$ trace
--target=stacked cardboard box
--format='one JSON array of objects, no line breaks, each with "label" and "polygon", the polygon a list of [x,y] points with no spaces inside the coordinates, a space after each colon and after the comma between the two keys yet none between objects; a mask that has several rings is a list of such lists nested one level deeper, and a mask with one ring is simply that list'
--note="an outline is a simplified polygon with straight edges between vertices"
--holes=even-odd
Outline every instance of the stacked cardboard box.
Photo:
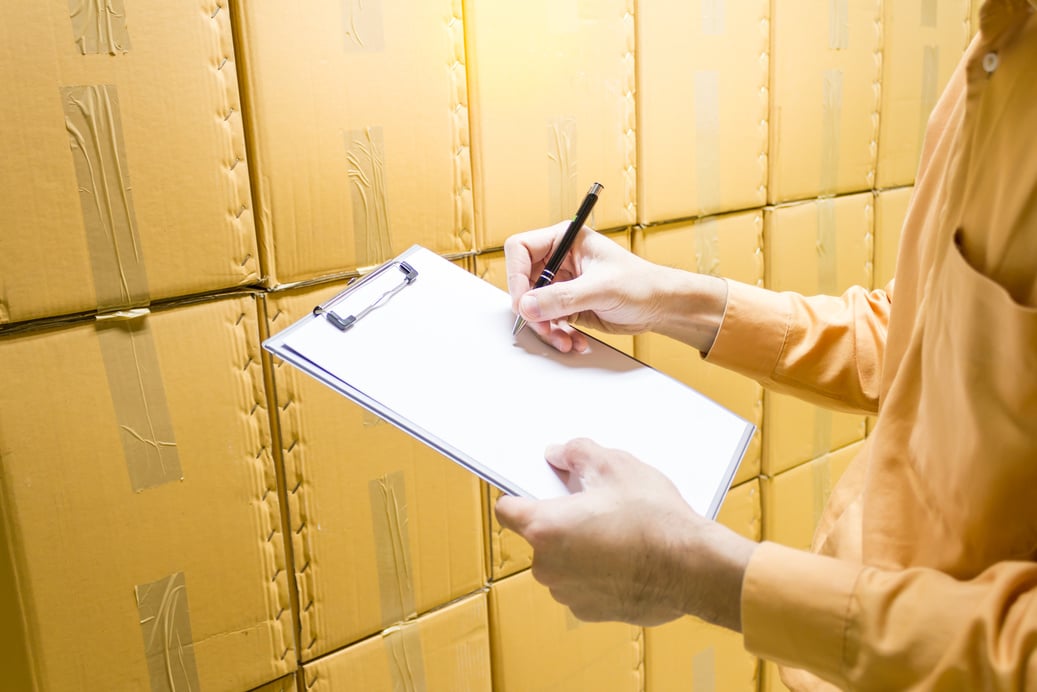
[{"label": "stacked cardboard box", "polygon": [[[782,290],[837,293],[851,284],[881,287],[891,278],[927,115],[977,22],[978,1],[852,0],[825,3],[707,2],[680,7],[628,1],[543,0],[517,5],[476,0],[310,2],[305,8],[221,0],[174,0],[158,5],[44,0],[10,7],[1,30],[0,72],[14,97],[1,101],[0,236],[0,636],[6,683],[16,689],[345,689],[707,688],[778,689],[774,669],[744,652],[739,638],[688,618],[660,628],[580,624],[532,579],[530,547],[492,517],[497,493],[417,442],[263,352],[258,345],[371,268],[418,242],[502,288],[505,282],[501,245],[510,234],[569,218],[591,181],[606,185],[591,224],[648,260]],[[823,411],[708,365],[692,349],[659,336],[594,335],[699,389],[759,426],[720,518],[743,533],[807,548],[831,485],[861,445],[863,417]],[[457,372],[457,384],[477,397],[486,373]]]}]

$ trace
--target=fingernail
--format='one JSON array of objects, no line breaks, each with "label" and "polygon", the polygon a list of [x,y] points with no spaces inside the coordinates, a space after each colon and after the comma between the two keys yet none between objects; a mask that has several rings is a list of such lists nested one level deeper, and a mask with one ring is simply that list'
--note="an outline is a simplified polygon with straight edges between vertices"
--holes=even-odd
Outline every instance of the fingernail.
[{"label": "fingernail", "polygon": [[536,321],[540,321],[540,313],[537,299],[534,296],[527,294],[520,299],[519,306],[519,311],[527,320]]},{"label": "fingernail", "polygon": [[545,449],[544,454],[545,458],[553,456],[556,456],[561,453],[563,446],[558,444],[549,444]]}]

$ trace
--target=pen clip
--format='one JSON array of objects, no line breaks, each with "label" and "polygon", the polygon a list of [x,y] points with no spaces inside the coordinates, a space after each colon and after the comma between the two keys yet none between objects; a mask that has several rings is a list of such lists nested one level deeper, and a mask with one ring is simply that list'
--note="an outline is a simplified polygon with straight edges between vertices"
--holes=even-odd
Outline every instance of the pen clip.
[{"label": "pen clip", "polygon": [[403,289],[415,282],[418,276],[418,271],[411,265],[404,261],[394,261],[381,267],[370,275],[361,280],[361,283],[371,281],[392,267],[396,267],[402,272],[403,277],[399,283],[384,292],[372,302],[357,313],[343,317],[333,310],[334,303],[346,296],[344,294],[338,296],[327,303],[316,306],[313,310],[314,316],[324,316],[326,320],[342,332],[349,330],[361,319],[374,310],[382,306]]}]

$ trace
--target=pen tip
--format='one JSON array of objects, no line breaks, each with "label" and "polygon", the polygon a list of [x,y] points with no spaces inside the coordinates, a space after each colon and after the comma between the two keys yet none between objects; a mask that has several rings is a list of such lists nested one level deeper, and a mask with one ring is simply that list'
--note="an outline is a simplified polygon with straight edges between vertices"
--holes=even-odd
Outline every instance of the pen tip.
[{"label": "pen tip", "polygon": [[521,316],[517,317],[512,330],[512,336],[517,336],[517,335],[525,325],[525,321]]}]

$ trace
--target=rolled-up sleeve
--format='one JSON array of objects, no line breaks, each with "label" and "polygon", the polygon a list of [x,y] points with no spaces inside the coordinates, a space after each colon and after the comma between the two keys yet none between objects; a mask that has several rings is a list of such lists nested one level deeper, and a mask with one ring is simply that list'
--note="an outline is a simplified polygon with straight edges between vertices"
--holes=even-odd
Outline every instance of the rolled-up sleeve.
[{"label": "rolled-up sleeve", "polygon": [[921,568],[891,571],[856,565],[766,542],[755,551],[745,578],[742,595],[742,623],[747,648],[758,656],[813,673],[841,687],[858,690],[927,689],[1037,690],[1037,564],[1028,561],[996,563],[971,581],[961,581],[939,571]]}]

